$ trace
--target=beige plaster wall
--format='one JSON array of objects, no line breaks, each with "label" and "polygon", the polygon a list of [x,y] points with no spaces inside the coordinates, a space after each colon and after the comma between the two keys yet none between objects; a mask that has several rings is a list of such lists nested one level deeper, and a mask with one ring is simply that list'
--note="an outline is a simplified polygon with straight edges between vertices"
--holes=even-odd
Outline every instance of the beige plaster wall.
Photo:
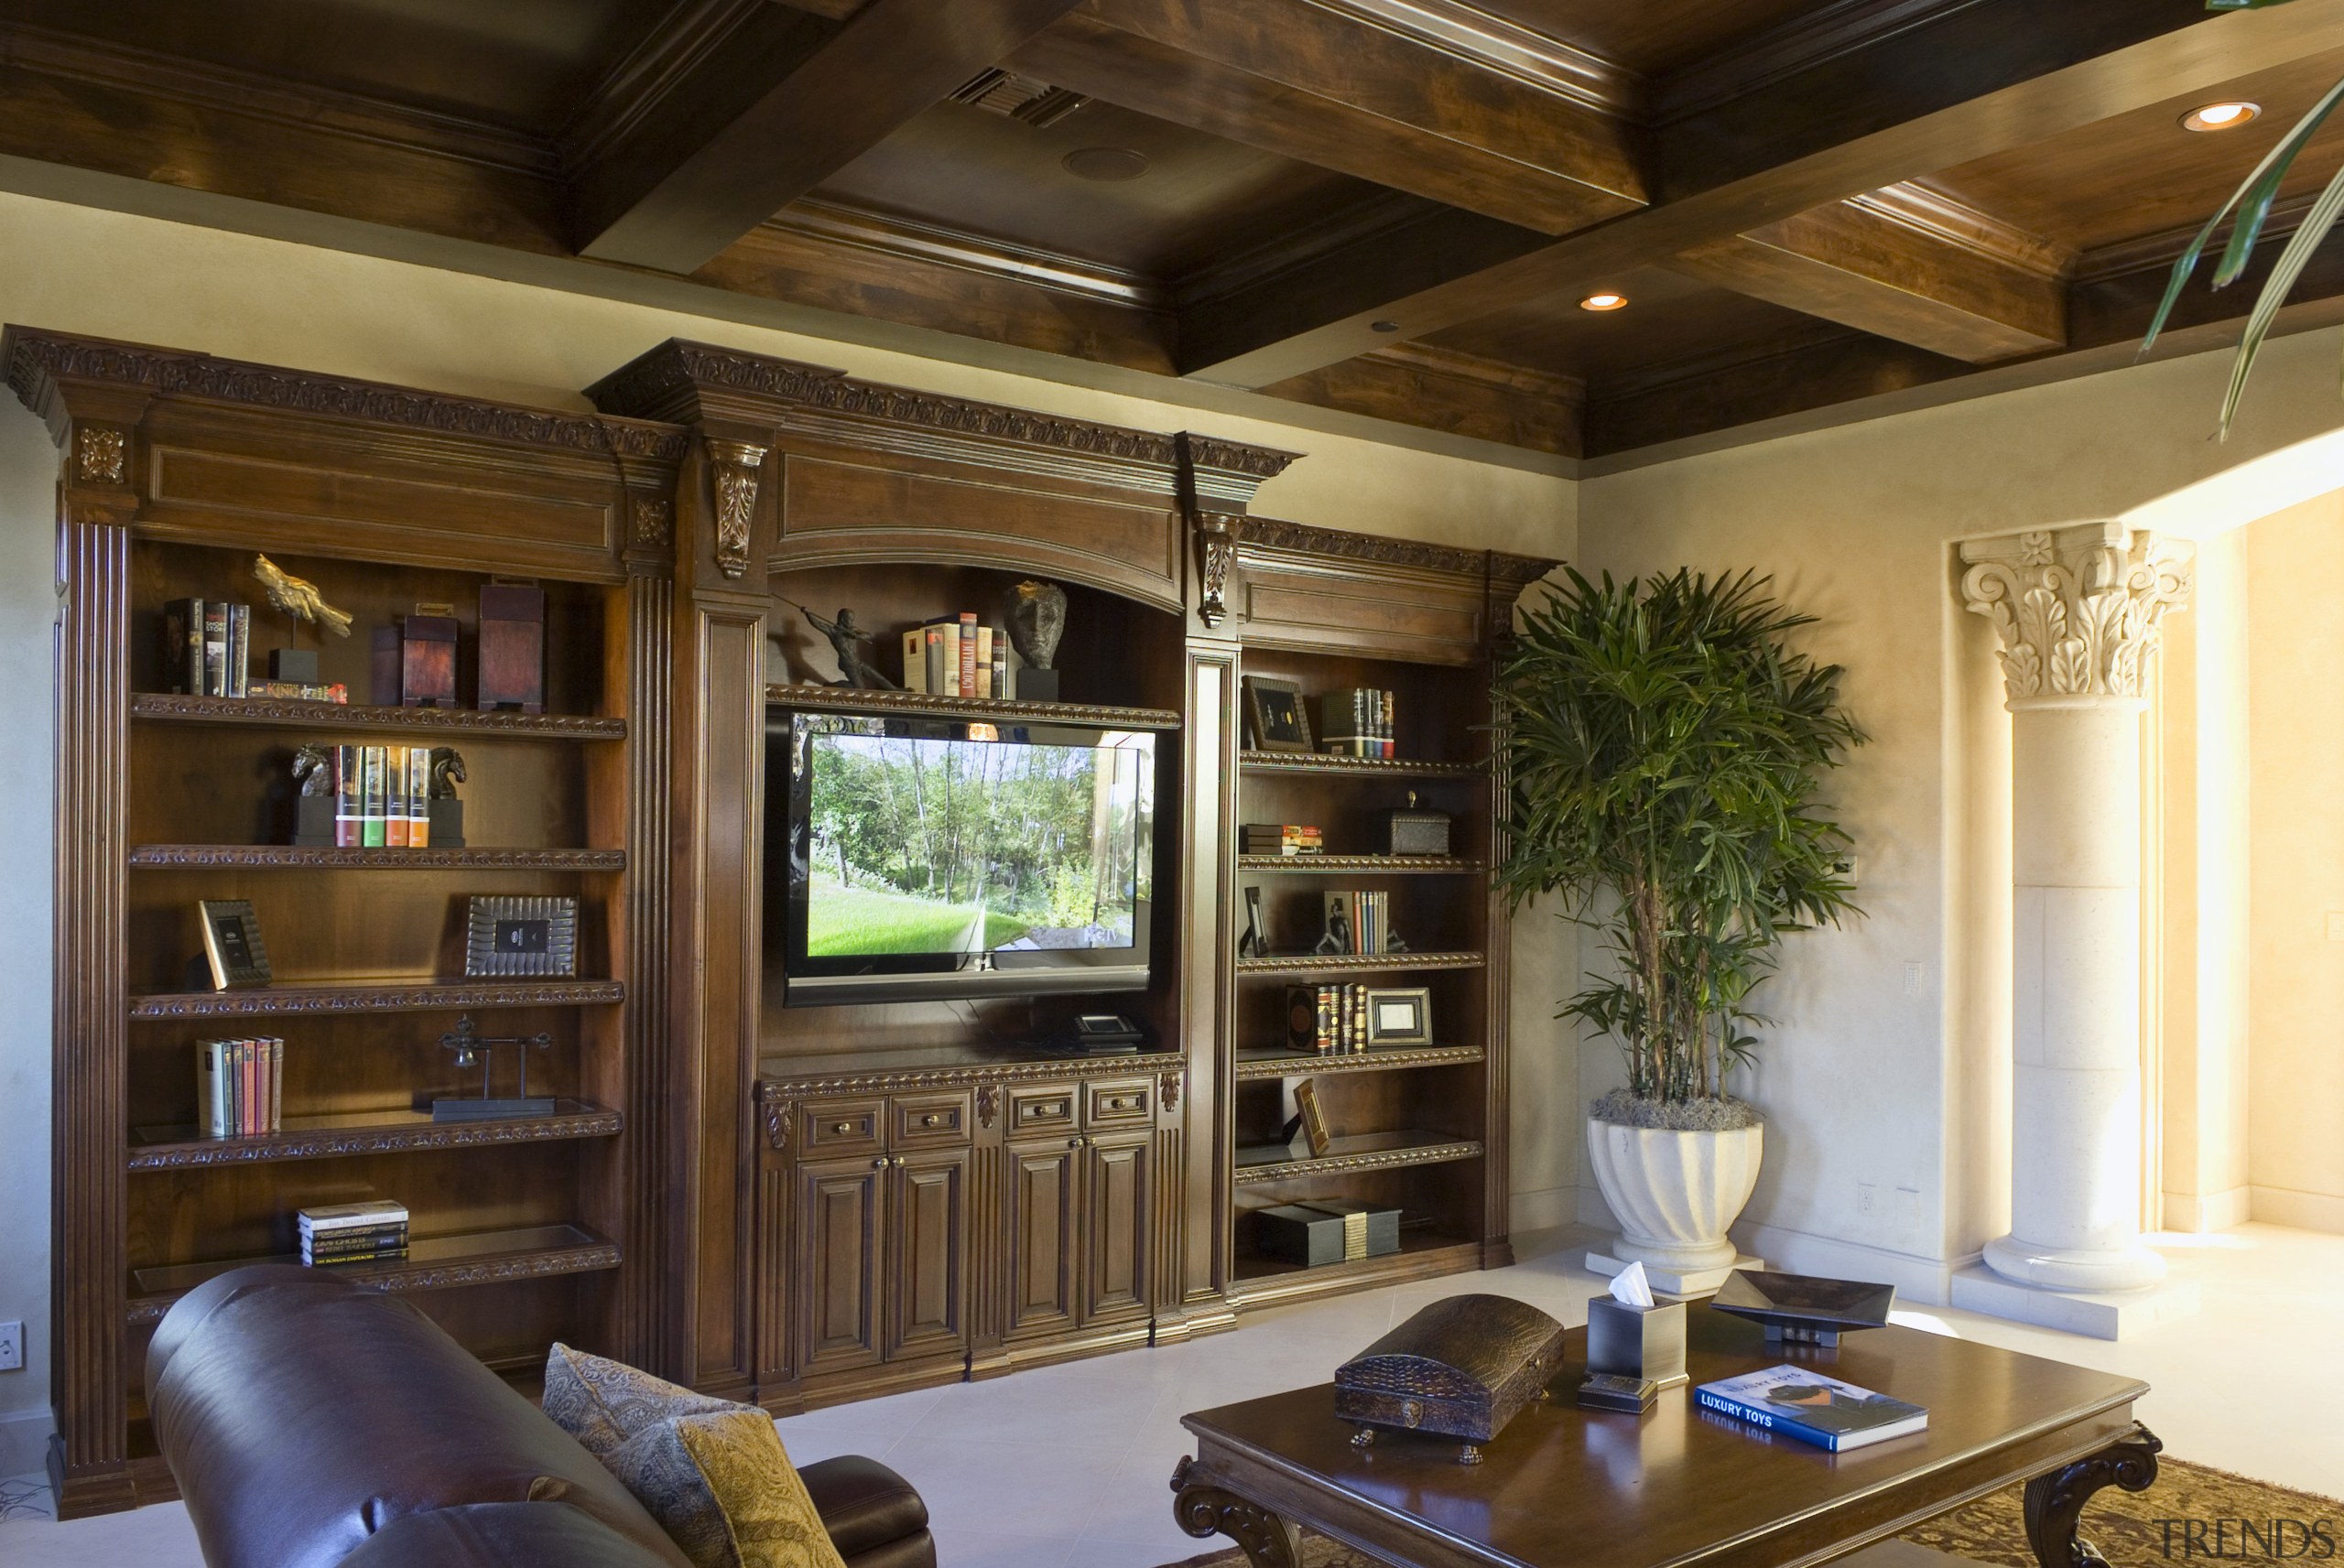
[{"label": "beige plaster wall", "polygon": [[[2271,344],[2234,436],[2223,446],[2207,439],[2227,366],[2223,355],[2199,355],[1589,480],[1581,493],[1580,557],[1589,570],[1761,568],[1795,603],[1823,617],[1811,646],[1849,667],[1844,697],[1873,738],[1834,788],[1861,852],[1864,920],[1847,932],[1799,936],[1761,1005],[1781,1021],[1748,1091],[1770,1117],[1766,1164],[1742,1239],[1776,1263],[1894,1280],[1917,1299],[1939,1299],[1946,1273],[2008,1226],[2008,731],[1989,627],[1959,606],[1953,546],[1960,538],[2123,514],[2224,470],[2344,425],[2333,373],[2338,334],[2325,330]],[[1583,1095],[1612,1082],[1612,1050],[1595,1042],[1581,1046]]]},{"label": "beige plaster wall", "polygon": [[2245,1006],[2251,1018],[2252,1044],[2242,1107],[2249,1127],[2241,1181],[2251,1184],[2252,1218],[2344,1233],[2344,928],[2330,935],[2328,922],[2344,922],[2344,729],[2336,709],[2344,650],[2344,494],[2337,492],[2256,521],[2241,531],[2248,598],[2252,607],[2244,686],[2248,713],[2239,728],[2251,745],[2252,916]]},{"label": "beige plaster wall", "polygon": [[[687,336],[831,366],[905,385],[1162,430],[1193,428],[1308,454],[1261,492],[1256,510],[1305,523],[1561,557],[1575,549],[1577,487],[1574,481],[1267,422],[1207,415],[1139,399],[467,275],[0,194],[0,320],[544,406],[584,406],[577,391],[667,336]],[[10,1030],[0,1040],[0,1317],[27,1320],[30,1368],[0,1377],[0,1476],[28,1466],[47,1422],[49,856],[53,452],[38,422],[8,399],[0,410],[0,852],[12,889],[0,909],[0,994],[10,998]],[[1570,1098],[1571,1053],[1543,1048],[1531,1029],[1514,1076],[1526,1122],[1514,1141],[1514,1178],[1534,1214],[1550,1210],[1574,1177],[1539,1108]],[[1527,936],[1516,962],[1525,986],[1561,962],[1550,939]]]}]

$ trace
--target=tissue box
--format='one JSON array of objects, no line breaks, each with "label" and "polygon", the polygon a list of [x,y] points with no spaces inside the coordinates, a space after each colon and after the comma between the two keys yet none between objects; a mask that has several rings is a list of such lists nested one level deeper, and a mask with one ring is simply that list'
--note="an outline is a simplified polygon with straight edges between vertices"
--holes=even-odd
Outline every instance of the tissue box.
[{"label": "tissue box", "polygon": [[1424,1308],[1337,1370],[1333,1404],[1338,1418],[1369,1428],[1385,1427],[1452,1436],[1467,1444],[1466,1463],[1475,1460],[1472,1445],[1488,1442],[1540,1393],[1559,1365],[1565,1327],[1551,1316],[1519,1300],[1481,1293],[1447,1298]]},{"label": "tissue box", "polygon": [[1605,1296],[1589,1302],[1588,1372],[1646,1380],[1663,1390],[1687,1384],[1686,1306],[1681,1301],[1638,1308]]}]

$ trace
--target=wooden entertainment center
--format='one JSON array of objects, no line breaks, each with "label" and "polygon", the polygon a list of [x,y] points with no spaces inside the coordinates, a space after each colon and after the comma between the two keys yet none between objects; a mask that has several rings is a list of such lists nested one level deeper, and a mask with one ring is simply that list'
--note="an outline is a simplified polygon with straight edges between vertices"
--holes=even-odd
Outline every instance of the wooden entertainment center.
[{"label": "wooden entertainment center", "polygon": [[[1193,433],[1160,435],[874,384],[819,368],[682,341],[662,344],[586,391],[596,413],[540,410],[11,327],[0,360],[60,445],[54,1184],[56,1469],[62,1512],[86,1514],[170,1496],[139,1390],[146,1339],[176,1295],[234,1263],[296,1254],[298,1208],[389,1196],[411,1213],[410,1255],[353,1269],[418,1301],[468,1347],[526,1388],[556,1337],[776,1411],[1225,1328],[1247,1307],[1506,1261],[1505,914],[1490,883],[1504,779],[1490,763],[1490,660],[1518,594],[1555,563],[1251,517],[1252,496],[1292,455]],[[1153,915],[1145,992],[784,1008],[766,927],[766,723],[793,711],[988,726],[1087,725],[1157,737]],[[1058,583],[1069,597],[1061,703],[841,689],[830,649],[798,608],[852,607],[887,669],[897,630],[1002,599],[1024,579]],[[546,592],[544,712],[371,705],[370,634],[424,604],[454,606],[467,675],[481,588],[524,579]],[[294,750],[372,741],[462,749],[465,845],[369,849],[292,844]],[[161,648],[164,606],[189,596],[252,602],[252,647],[309,649],[353,704],[177,692]],[[1394,693],[1394,758],[1249,749],[1241,682],[1248,676]],[[1426,988],[1431,1042],[1324,1057],[1287,1043],[1286,985],[1359,977]],[[462,901],[490,894],[575,898],[581,963],[560,979],[465,978]],[[443,1034],[475,1013],[485,1034],[550,1037],[533,1068],[554,1116],[435,1122],[421,1098],[452,1081]],[[197,1133],[196,1042],[260,1032],[286,1037],[282,1131],[223,1140]],[[1252,1216],[1264,1206],[1341,1195],[1402,1213],[1398,1252],[1308,1269],[1264,1254]],[[248,899],[267,939],[272,984],[218,991],[190,976],[199,900]],[[1406,952],[1312,955],[1321,892],[1382,890]],[[259,551],[355,618],[346,641],[272,612],[251,572]],[[1373,816],[1416,797],[1454,824],[1447,856],[1371,856]],[[1128,1011],[1148,1035],[1136,1056],[1036,1048],[1080,1005]],[[1276,1148],[1293,1081],[1312,1078],[1335,1141],[1317,1155]],[[1324,827],[1318,858],[1239,855],[1241,824],[1284,819]],[[1273,951],[1239,957],[1246,887],[1259,888]]]}]

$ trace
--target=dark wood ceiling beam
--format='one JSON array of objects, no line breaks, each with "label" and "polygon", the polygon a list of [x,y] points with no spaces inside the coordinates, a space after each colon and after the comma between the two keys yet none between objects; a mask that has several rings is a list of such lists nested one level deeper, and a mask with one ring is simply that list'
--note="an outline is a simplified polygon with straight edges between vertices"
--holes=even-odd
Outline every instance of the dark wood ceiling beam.
[{"label": "dark wood ceiling beam", "polygon": [[1966,362],[1986,363],[2060,347],[2066,341],[2066,291],[2062,274],[2072,256],[1916,185],[1898,185],[1684,252],[1668,264],[1674,271],[1816,317]]},{"label": "dark wood ceiling beam", "polygon": [[1010,61],[1020,73],[1178,124],[1544,233],[1563,233],[1640,207],[1645,199],[1639,130],[1585,94],[1487,68],[1421,37],[1377,24],[1367,13],[1295,0],[1091,0],[1023,47]]},{"label": "dark wood ceiling beam", "polygon": [[[1261,387],[1380,348],[1394,335],[1411,339],[1540,300],[1578,297],[1629,271],[1942,168],[2344,44],[2344,0],[2302,0],[2280,8],[2207,15],[2199,0],[2070,0],[2048,8],[2032,0],[1949,0],[1930,20],[1836,50],[1802,69],[1782,69],[1662,128],[1656,180],[1664,200],[1588,230],[1468,269],[1404,250],[1357,251],[1182,317],[1179,341],[1185,373],[1223,384]],[[1429,228],[1419,241],[1438,252],[1447,237]]]},{"label": "dark wood ceiling beam", "polygon": [[[577,247],[585,256],[689,274],[1067,12],[1077,0],[870,0],[843,23],[770,5],[747,34],[761,49],[759,91],[712,126],[706,124],[713,97],[689,73],[670,84],[671,109],[644,114],[635,127],[575,172]],[[729,82],[738,81],[738,61],[721,60]]]},{"label": "dark wood ceiling beam", "polygon": [[1548,373],[1426,344],[1405,343],[1262,389],[1266,395],[1576,459],[1580,454],[1586,384],[1576,378]]}]

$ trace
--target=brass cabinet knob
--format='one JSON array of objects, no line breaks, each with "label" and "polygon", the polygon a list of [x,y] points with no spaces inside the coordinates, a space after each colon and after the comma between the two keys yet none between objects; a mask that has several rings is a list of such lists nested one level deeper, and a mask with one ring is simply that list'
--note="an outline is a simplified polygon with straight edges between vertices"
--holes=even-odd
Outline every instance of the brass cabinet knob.
[{"label": "brass cabinet knob", "polygon": [[1069,1149],[1079,1149],[1083,1147],[1084,1140],[1078,1136],[1069,1139],[1068,1145]]},{"label": "brass cabinet knob", "polygon": [[841,1135],[848,1134],[853,1130],[853,1123],[845,1121],[835,1123],[833,1129],[834,1133]]},{"label": "brass cabinet knob", "polygon": [[874,1159],[873,1169],[877,1170],[883,1170],[887,1167],[888,1162],[886,1156]]},{"label": "brass cabinet knob", "polygon": [[932,1113],[926,1114],[923,1119],[923,1125],[931,1128],[942,1125],[946,1119],[941,1113]]},{"label": "brass cabinet knob", "polygon": [[889,1162],[894,1167],[900,1168],[904,1166],[906,1162],[905,1158],[901,1156],[894,1156]]}]

